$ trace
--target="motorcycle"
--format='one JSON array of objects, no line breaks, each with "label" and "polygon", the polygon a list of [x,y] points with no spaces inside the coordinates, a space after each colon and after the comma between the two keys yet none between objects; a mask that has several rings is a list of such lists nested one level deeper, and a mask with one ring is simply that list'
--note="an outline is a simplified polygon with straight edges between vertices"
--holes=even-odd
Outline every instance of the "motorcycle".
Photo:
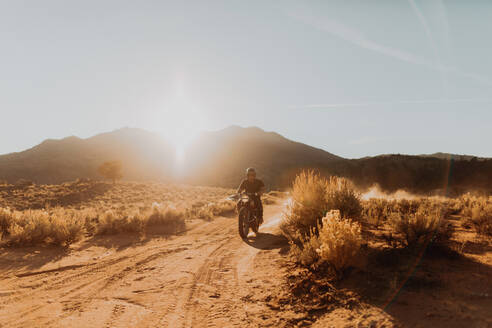
[{"label": "motorcycle", "polygon": [[237,208],[238,212],[238,226],[239,234],[242,239],[246,239],[248,235],[250,228],[254,233],[258,233],[259,225],[258,204],[256,204],[256,194],[252,193],[240,193],[242,194],[237,194],[230,197],[231,199],[238,200]]}]

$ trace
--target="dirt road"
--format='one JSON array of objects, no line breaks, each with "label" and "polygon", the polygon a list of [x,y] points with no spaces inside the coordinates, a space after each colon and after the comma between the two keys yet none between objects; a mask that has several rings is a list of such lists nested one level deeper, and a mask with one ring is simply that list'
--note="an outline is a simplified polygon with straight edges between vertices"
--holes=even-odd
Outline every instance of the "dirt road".
[{"label": "dirt road", "polygon": [[277,231],[283,205],[270,205],[265,208],[265,222],[258,237],[251,233],[248,244],[238,237],[236,218],[217,218],[211,222],[196,221],[185,234],[167,239],[159,237],[138,241],[129,236],[109,237],[80,243],[65,251],[50,249],[37,249],[27,253],[25,249],[3,250],[0,259],[0,327],[200,327],[269,326],[278,323],[275,313],[261,301],[269,291],[281,283],[282,269],[280,264],[282,249],[286,243]]}]

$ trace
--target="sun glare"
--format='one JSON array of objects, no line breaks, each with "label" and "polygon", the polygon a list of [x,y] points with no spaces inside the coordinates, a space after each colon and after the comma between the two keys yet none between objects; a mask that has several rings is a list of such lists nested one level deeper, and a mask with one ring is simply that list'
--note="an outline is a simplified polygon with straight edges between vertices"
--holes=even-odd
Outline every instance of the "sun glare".
[{"label": "sun glare", "polygon": [[195,102],[192,93],[188,87],[185,74],[181,72],[175,76],[174,87],[170,92],[163,93],[163,98],[153,105],[150,111],[150,115],[146,117],[148,127],[160,134],[168,144],[174,148],[175,152],[175,174],[180,174],[185,165],[187,148],[200,132],[207,129],[209,121],[204,109]]},{"label": "sun glare", "polygon": [[185,160],[187,147],[192,141],[205,127],[205,123],[206,119],[202,111],[195,106],[189,101],[183,97],[178,97],[177,100],[167,105],[161,112],[161,119],[160,130],[163,137],[176,149],[176,164],[178,168]]}]

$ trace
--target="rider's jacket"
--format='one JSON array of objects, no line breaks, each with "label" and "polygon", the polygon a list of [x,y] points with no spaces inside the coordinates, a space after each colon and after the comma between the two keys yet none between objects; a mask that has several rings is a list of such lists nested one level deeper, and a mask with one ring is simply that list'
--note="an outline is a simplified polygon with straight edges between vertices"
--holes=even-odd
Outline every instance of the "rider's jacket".
[{"label": "rider's jacket", "polygon": [[247,193],[256,193],[260,191],[264,186],[264,184],[262,180],[254,178],[256,179],[251,182],[247,179],[243,180],[240,185],[238,189],[239,191],[243,191],[243,190]]}]

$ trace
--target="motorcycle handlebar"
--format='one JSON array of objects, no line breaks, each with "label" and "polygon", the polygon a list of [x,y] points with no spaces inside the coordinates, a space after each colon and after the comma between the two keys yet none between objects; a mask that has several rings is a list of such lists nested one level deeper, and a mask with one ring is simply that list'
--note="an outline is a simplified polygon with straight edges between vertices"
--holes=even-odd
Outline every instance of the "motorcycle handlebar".
[{"label": "motorcycle handlebar", "polygon": [[241,195],[256,196],[261,196],[257,193],[251,193],[241,192],[243,193],[239,193],[229,196],[228,198],[233,200],[238,199]]}]

